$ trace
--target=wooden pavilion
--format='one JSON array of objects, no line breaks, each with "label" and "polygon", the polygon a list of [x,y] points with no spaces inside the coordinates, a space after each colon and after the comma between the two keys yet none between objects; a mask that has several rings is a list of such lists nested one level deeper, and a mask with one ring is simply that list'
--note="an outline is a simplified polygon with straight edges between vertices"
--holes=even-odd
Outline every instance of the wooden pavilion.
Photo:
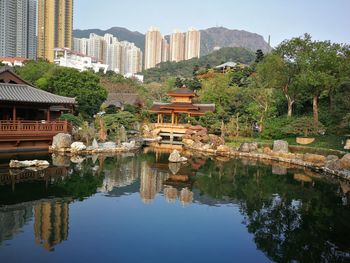
[{"label": "wooden pavilion", "polygon": [[215,104],[197,104],[193,103],[193,99],[198,95],[195,92],[189,89],[185,86],[168,92],[168,96],[172,97],[172,101],[169,103],[163,103],[155,102],[152,106],[149,112],[153,113],[157,113],[157,124],[164,124],[164,115],[171,115],[171,122],[170,124],[174,126],[179,124],[179,115],[184,114],[189,117],[194,116],[199,116],[203,115],[207,112],[215,112]]},{"label": "wooden pavilion", "polygon": [[48,149],[48,146],[51,144],[53,136],[59,133],[67,133],[71,132],[70,122],[65,121],[59,121],[58,119],[62,113],[73,112],[74,106],[76,102],[74,98],[70,98],[57,95],[38,89],[22,79],[13,72],[11,68],[5,67],[0,70],[0,152],[6,152],[23,149]]}]

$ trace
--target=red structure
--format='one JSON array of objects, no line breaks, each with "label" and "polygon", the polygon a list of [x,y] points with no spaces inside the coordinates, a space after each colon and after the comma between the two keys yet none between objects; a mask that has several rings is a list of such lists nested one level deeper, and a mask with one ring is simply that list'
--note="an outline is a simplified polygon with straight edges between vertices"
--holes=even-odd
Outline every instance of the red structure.
[{"label": "red structure", "polygon": [[207,112],[215,112],[215,104],[197,104],[193,103],[193,99],[197,96],[195,92],[189,89],[185,86],[171,91],[167,95],[173,98],[171,103],[159,103],[155,102],[152,106],[149,112],[158,114],[157,123],[159,124],[163,124],[163,115],[171,115],[171,125],[179,125],[179,115],[184,114],[189,117],[194,116],[199,116],[203,115]]},{"label": "red structure", "polygon": [[62,113],[72,112],[75,104],[75,99],[56,95],[36,88],[29,84],[14,73],[10,68],[6,67],[0,70],[0,152],[5,152],[30,149],[30,150],[45,149],[51,144],[53,136],[59,133],[67,133],[71,132],[71,125],[66,121],[59,121],[58,119]]}]

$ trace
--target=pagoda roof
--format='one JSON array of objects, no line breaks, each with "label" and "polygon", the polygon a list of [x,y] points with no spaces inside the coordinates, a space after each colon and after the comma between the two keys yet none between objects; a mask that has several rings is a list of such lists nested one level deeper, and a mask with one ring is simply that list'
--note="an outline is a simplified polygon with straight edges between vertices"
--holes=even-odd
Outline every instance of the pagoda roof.
[{"label": "pagoda roof", "polygon": [[0,102],[14,102],[31,103],[54,104],[76,104],[75,98],[61,96],[44,91],[31,86],[26,84],[20,84],[0,83]]},{"label": "pagoda roof", "polygon": [[196,93],[192,90],[188,88],[185,85],[180,88],[175,89],[168,92],[168,96],[177,97],[195,97],[196,95]]},{"label": "pagoda roof", "polygon": [[189,113],[193,115],[202,115],[207,112],[214,112],[215,110],[215,104],[202,104],[182,103],[167,103],[155,102],[149,110],[151,112],[158,113],[156,112],[163,113],[171,113],[172,111],[176,112],[180,112]]}]

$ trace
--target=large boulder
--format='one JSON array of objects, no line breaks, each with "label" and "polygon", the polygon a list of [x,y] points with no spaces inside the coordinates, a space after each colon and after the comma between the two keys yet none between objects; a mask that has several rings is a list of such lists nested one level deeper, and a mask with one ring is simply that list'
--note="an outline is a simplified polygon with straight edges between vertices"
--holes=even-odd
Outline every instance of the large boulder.
[{"label": "large boulder", "polygon": [[72,143],[72,136],[69,134],[63,133],[59,133],[53,137],[52,146],[53,149],[56,149],[69,148]]},{"label": "large boulder", "polygon": [[187,160],[187,158],[186,157],[182,157],[178,151],[177,150],[173,150],[173,151],[170,155],[168,160],[170,161],[168,162],[175,162],[173,163],[182,162],[186,162]]},{"label": "large boulder", "polygon": [[101,143],[99,146],[100,148],[105,149],[112,149],[116,148],[116,143],[114,142],[112,142],[108,141],[110,142]]},{"label": "large boulder", "polygon": [[217,147],[217,151],[220,152],[225,153],[229,153],[231,149],[229,146],[225,145],[221,145]]},{"label": "large boulder", "polygon": [[289,146],[287,141],[281,140],[275,140],[273,144],[273,151],[276,152],[288,153],[289,151],[288,146]]},{"label": "large boulder", "polygon": [[339,168],[339,157],[335,155],[328,155],[326,158],[326,160],[325,167],[329,169],[334,171],[335,170],[339,170],[340,166]]},{"label": "large boulder", "polygon": [[183,144],[186,146],[191,147],[194,143],[195,142],[191,139],[189,139],[183,138],[185,139],[182,139]]},{"label": "large boulder", "polygon": [[84,143],[80,142],[75,142],[71,144],[70,149],[71,147],[71,152],[78,152],[86,149],[86,145],[85,147]]},{"label": "large boulder", "polygon": [[240,145],[239,150],[241,152],[254,152],[258,150],[258,143],[254,142],[248,143],[249,142],[245,142]]},{"label": "large boulder", "polygon": [[344,155],[339,161],[339,164],[340,168],[346,170],[350,170],[350,154],[348,154]]},{"label": "large boulder", "polygon": [[9,167],[12,168],[19,168],[36,167],[47,167],[49,166],[49,162],[45,160],[27,160],[25,161],[11,160],[9,164]]}]

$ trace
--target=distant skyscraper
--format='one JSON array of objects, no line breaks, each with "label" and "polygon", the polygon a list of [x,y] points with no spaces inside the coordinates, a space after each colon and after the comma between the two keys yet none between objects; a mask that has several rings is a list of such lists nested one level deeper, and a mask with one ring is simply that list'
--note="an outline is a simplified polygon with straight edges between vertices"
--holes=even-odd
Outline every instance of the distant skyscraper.
[{"label": "distant skyscraper", "polygon": [[18,57],[34,59],[36,58],[36,10],[37,0],[0,0],[0,57]]},{"label": "distant skyscraper", "polygon": [[46,59],[53,62],[54,58],[54,48],[72,48],[72,37],[73,15],[73,0],[38,0],[38,57]]},{"label": "distant skyscraper", "polygon": [[144,68],[147,69],[155,67],[155,66],[161,62],[162,62],[162,48],[163,38],[160,32],[157,28],[153,27],[150,27],[150,28],[146,34],[145,41],[145,57]]},{"label": "distant skyscraper", "polygon": [[169,61],[170,53],[170,46],[168,42],[164,37],[162,40],[162,57],[161,61],[164,62]]},{"label": "distant skyscraper", "polygon": [[132,43],[125,41],[119,42],[117,38],[110,34],[105,34],[104,36],[100,36],[93,33],[91,33],[89,39],[82,39],[74,38],[74,51],[87,55],[96,59],[96,60],[108,65],[110,70],[112,70],[123,75],[131,75],[142,71],[142,51]]},{"label": "distant skyscraper", "polygon": [[185,59],[187,60],[195,57],[199,58],[200,56],[200,31],[197,30],[193,28],[189,28],[188,32],[186,33],[185,42]]},{"label": "distant skyscraper", "polygon": [[185,35],[181,32],[179,30],[175,30],[171,35],[170,40],[170,61],[174,61],[177,62],[181,61],[185,59]]}]

